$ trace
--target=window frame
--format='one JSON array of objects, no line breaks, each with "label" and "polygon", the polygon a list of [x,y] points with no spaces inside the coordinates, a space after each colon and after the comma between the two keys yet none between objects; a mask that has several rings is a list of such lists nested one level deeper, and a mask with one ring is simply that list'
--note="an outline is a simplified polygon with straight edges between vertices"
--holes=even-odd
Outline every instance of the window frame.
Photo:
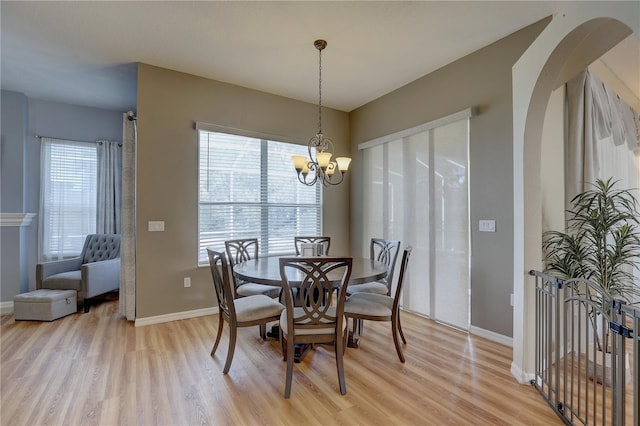
[{"label": "window frame", "polygon": [[[285,251],[269,251],[269,246],[263,242],[268,240],[270,230],[262,225],[268,222],[269,209],[276,207],[304,207],[316,209],[318,213],[317,222],[318,236],[323,233],[323,190],[322,185],[314,185],[316,202],[312,204],[306,203],[289,203],[273,202],[269,203],[267,198],[268,192],[263,190],[269,179],[269,173],[260,173],[262,180],[256,184],[260,187],[260,200],[255,202],[235,201],[201,201],[201,194],[201,148],[202,141],[201,132],[209,132],[222,134],[233,137],[249,138],[258,140],[260,145],[260,167],[265,168],[267,163],[268,143],[270,142],[300,146],[307,150],[307,146],[292,138],[279,135],[271,135],[263,133],[243,130],[206,123],[196,122],[195,126],[198,150],[198,194],[197,247],[197,267],[208,267],[208,260],[201,254],[205,247],[213,247],[217,250],[224,250],[223,246],[213,245],[203,245],[202,238],[201,210],[203,205],[228,205],[260,208],[260,229],[254,234],[245,238],[256,238],[260,241],[259,248],[259,256],[264,257],[288,255],[295,255],[295,248],[292,234],[290,249]],[[297,178],[292,164],[286,163],[285,167],[290,166],[291,174],[294,179],[295,184],[302,185]],[[236,239],[229,236],[224,239]]]},{"label": "window frame", "polygon": [[[40,141],[40,171],[39,218],[38,247],[38,258],[40,262],[59,260],[76,257],[80,255],[86,235],[96,232],[97,204],[97,183],[98,177],[97,150],[96,143],[54,138],[42,137]],[[74,162],[67,159],[64,163],[58,162],[55,166],[51,162],[55,155],[62,155],[55,151],[56,147],[66,147],[78,151],[76,155],[88,156],[89,151],[93,151],[92,158],[85,158],[93,161],[92,170],[94,174],[89,179],[90,186],[93,190],[93,205],[88,207],[83,203],[77,204],[77,208],[69,210],[68,196],[61,199],[67,202],[61,211],[60,204],[51,204],[51,197],[55,197],[55,193],[44,193],[51,190],[71,194],[68,190],[59,186],[74,184],[86,189],[87,183],[85,182],[86,174],[79,173],[74,179],[61,181],[60,176],[71,177],[67,172],[71,170],[65,164]],[[81,224],[76,227],[80,234],[70,234],[65,231],[65,211],[67,216],[79,215]],[[58,223],[58,231],[56,236],[51,232],[53,228],[49,226],[54,222]],[[51,238],[58,238],[57,251],[52,250]],[[46,213],[57,210],[64,212],[55,218],[53,213]],[[80,201],[85,201],[86,196],[85,189],[80,190],[85,196],[81,196]],[[88,212],[93,217],[84,217]],[[51,182],[63,182],[57,185]],[[86,152],[81,154],[80,150]],[[71,245],[70,241],[75,241]],[[48,177],[49,181],[45,182]]]}]

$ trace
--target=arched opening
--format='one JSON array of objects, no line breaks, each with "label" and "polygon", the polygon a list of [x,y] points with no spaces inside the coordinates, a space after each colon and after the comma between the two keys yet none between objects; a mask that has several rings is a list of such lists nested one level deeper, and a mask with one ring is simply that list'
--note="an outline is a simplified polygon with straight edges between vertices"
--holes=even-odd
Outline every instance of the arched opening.
[{"label": "arched opening", "polygon": [[621,8],[614,11],[597,8],[587,11],[575,8],[556,16],[513,68],[514,106],[514,328],[512,374],[523,384],[533,378],[534,338],[534,290],[532,282],[527,274],[530,269],[542,269],[541,245],[542,241],[541,178],[541,140],[545,114],[551,92],[609,50],[632,32],[638,33],[639,22],[627,22],[634,9]]}]

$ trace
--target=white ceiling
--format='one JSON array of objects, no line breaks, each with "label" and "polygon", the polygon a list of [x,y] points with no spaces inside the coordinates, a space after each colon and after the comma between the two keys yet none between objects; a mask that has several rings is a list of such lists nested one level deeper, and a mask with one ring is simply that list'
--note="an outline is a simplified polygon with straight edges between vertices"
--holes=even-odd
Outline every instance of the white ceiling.
[{"label": "white ceiling", "polygon": [[312,42],[320,37],[328,41],[328,46],[323,52],[323,104],[344,111],[350,111],[476,50],[553,13],[560,2],[528,1],[497,2],[479,1],[390,1],[295,2],[245,1],[158,2],[154,1],[15,2],[3,0],[0,4],[1,26],[1,89],[23,92],[29,97],[118,110],[135,109],[136,61],[314,103],[318,95],[318,54]]}]

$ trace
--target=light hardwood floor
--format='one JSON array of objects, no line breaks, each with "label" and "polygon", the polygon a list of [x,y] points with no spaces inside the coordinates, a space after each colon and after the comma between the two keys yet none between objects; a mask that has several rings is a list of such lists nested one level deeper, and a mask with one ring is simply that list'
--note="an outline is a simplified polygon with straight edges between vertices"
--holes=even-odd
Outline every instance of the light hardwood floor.
[{"label": "light hardwood floor", "polygon": [[88,314],[78,313],[50,323],[14,321],[12,314],[1,317],[1,390],[0,421],[2,425],[88,424],[107,425],[213,425],[300,424],[323,425],[558,425],[563,424],[532,386],[518,384],[510,374],[511,349],[475,336],[471,336],[414,315],[402,313],[403,326],[409,343],[405,348],[406,364],[400,363],[395,352],[388,323],[366,322],[361,348],[347,350],[345,357],[347,395],[339,394],[335,362],[331,348],[319,347],[309,353],[300,364],[295,364],[291,399],[283,399],[285,368],[277,340],[261,341],[257,327],[240,330],[234,359],[229,375],[222,374],[228,341],[225,334],[214,359],[209,356],[217,325],[217,315],[136,328],[117,315],[117,300],[93,306]]}]

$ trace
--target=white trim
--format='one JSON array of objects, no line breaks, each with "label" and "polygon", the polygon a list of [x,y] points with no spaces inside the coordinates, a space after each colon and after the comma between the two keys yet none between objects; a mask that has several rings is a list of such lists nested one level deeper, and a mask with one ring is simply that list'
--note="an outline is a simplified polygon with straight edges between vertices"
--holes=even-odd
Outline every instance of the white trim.
[{"label": "white trim", "polygon": [[530,384],[532,380],[535,380],[535,374],[525,372],[521,369],[519,365],[518,366],[514,360],[511,365],[510,371],[513,377],[521,384]]},{"label": "white trim", "polygon": [[218,307],[213,307],[200,309],[173,313],[143,318],[136,318],[134,325],[135,327],[144,326],[168,322],[199,317],[204,316],[218,314]]},{"label": "white trim", "polygon": [[269,140],[279,142],[284,142],[302,145],[307,145],[307,141],[302,139],[284,135],[272,134],[268,133],[237,128],[196,121],[194,121],[194,130],[203,130],[213,132],[224,133],[264,140]]},{"label": "white trim", "polygon": [[35,213],[0,213],[0,226],[29,226],[35,216]]},{"label": "white trim", "polygon": [[591,47],[575,58],[571,54],[587,37],[587,30],[592,30],[594,24],[611,29],[608,33],[620,35],[620,22],[632,30],[637,38],[640,34],[640,22],[637,18],[637,2],[589,2],[587,6],[581,2],[558,2],[559,6],[552,19],[511,68],[512,79],[513,175],[513,282],[514,303],[513,312],[513,359],[515,364],[525,371],[535,371],[535,310],[533,306],[535,291],[528,275],[529,270],[542,267],[541,246],[540,174],[542,169],[540,163],[539,132],[550,92],[569,63],[575,64],[575,59],[583,59],[590,55],[601,56],[604,45],[613,39],[604,40],[602,45]]},{"label": "white trim", "polygon": [[458,121],[472,117],[474,115],[472,107],[463,110],[444,117],[439,118],[423,124],[407,129],[367,141],[358,144],[358,150],[362,150],[367,148],[371,148],[376,146],[419,133],[427,130],[432,129]]},{"label": "white trim", "polygon": [[487,330],[477,327],[471,325],[469,332],[470,333],[484,338],[491,341],[511,347],[513,347],[513,338],[506,336]]},{"label": "white trim", "polygon": [[9,314],[13,314],[14,310],[14,305],[13,301],[8,301],[6,302],[0,302],[0,314],[2,315]]}]

